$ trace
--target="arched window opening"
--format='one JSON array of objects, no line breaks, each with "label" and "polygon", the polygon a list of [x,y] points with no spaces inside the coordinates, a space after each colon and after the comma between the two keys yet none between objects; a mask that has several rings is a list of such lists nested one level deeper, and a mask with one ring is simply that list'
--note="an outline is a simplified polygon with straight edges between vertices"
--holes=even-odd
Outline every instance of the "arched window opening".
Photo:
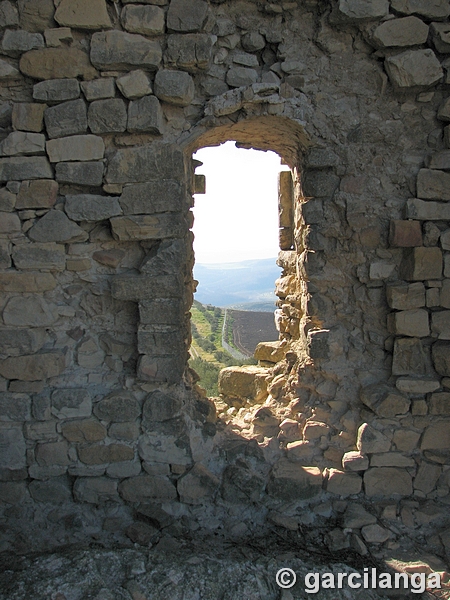
[{"label": "arched window opening", "polygon": [[276,343],[279,337],[274,316],[277,310],[275,290],[275,282],[282,274],[277,263],[280,245],[286,244],[283,220],[292,219],[283,208],[283,182],[288,176],[291,181],[291,172],[275,152],[240,148],[231,140],[219,146],[201,148],[193,155],[195,171],[194,240],[195,263],[194,276],[198,283],[191,315],[192,340],[190,365],[200,377],[200,384],[210,396],[218,396],[218,377],[221,369],[235,365],[255,365],[259,362],[253,355],[259,342]]}]

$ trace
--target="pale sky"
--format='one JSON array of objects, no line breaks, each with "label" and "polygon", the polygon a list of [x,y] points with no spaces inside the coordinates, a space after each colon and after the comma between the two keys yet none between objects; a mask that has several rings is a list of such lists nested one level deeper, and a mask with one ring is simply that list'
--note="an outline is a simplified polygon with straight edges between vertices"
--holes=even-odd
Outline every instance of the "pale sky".
[{"label": "pale sky", "polygon": [[194,243],[195,259],[197,263],[214,263],[237,262],[253,259],[278,257],[278,200],[277,181],[278,173],[282,170],[288,170],[287,166],[281,165],[280,157],[276,153],[235,148],[235,142],[228,142],[217,147],[201,148],[193,157],[204,164],[196,169],[196,173],[206,175],[206,195],[194,195],[195,205],[193,210],[195,219],[193,230],[195,237]]}]

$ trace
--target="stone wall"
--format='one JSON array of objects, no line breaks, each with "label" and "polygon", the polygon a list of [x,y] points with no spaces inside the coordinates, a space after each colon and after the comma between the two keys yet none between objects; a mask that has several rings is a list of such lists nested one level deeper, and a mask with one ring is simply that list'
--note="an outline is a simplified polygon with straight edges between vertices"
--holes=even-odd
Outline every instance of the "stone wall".
[{"label": "stone wall", "polygon": [[[0,550],[24,551],[86,541],[148,543],[162,536],[214,531],[239,539],[271,524],[290,529],[326,530],[330,549],[393,551],[405,536],[428,551],[443,554],[450,546],[447,511],[450,481],[450,203],[449,4],[447,0],[300,0],[296,1],[204,0],[121,0],[1,0],[0,268],[1,310],[0,365]],[[292,171],[280,175],[280,263],[284,275],[277,281],[279,341],[258,348],[259,366],[221,374],[221,399],[206,399],[187,365],[190,337],[189,314],[194,289],[191,209],[195,178],[194,150],[229,140],[245,147],[277,151]]]}]

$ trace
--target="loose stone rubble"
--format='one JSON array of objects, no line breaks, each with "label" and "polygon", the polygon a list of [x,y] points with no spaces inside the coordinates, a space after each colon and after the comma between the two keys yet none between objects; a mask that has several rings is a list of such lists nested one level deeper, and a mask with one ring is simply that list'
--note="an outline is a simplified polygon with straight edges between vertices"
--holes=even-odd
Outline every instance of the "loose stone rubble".
[{"label": "loose stone rubble", "polygon": [[[0,201],[0,495],[1,551],[24,553],[79,543],[148,543],[154,532],[168,528],[174,538],[197,532],[247,537],[269,525],[294,532],[306,526],[325,532],[323,543],[334,553],[350,547],[361,554],[387,557],[415,545],[426,554],[447,559],[450,552],[450,196],[449,3],[445,0],[313,0],[283,1],[187,0],[105,1],[1,0]],[[189,312],[193,299],[192,194],[200,189],[192,152],[232,139],[241,146],[276,151],[291,170],[279,175],[279,278],[276,282],[278,339],[257,348],[258,367],[231,367],[220,374],[220,398],[208,399],[187,365],[190,342]]]}]

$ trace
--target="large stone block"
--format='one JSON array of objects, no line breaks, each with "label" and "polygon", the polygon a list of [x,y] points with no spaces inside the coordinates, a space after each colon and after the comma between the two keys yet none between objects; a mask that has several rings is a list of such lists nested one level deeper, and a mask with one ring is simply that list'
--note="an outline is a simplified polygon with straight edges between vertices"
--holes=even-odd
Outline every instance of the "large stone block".
[{"label": "large stone block", "polygon": [[148,395],[144,403],[143,410],[143,426],[151,429],[153,423],[167,421],[177,416],[181,408],[181,401],[177,398],[171,395],[166,394],[158,390],[156,390]]},{"label": "large stone block", "polygon": [[0,144],[0,156],[29,155],[40,154],[44,154],[45,150],[45,135],[38,133],[16,131],[9,134]]},{"label": "large stone block", "polygon": [[86,133],[88,125],[86,103],[81,99],[70,101],[48,108],[44,114],[44,119],[47,131],[50,138],[59,138],[73,135]]},{"label": "large stone block", "polygon": [[316,467],[305,467],[296,463],[291,462],[285,459],[281,459],[273,466],[267,488],[268,494],[284,501],[294,501],[304,500],[320,494],[322,487],[322,475],[320,470]]},{"label": "large stone block", "polygon": [[87,162],[61,162],[56,164],[55,171],[55,176],[58,182],[63,183],[69,183],[87,186],[101,186],[103,181],[104,165],[102,161],[89,161]]},{"label": "large stone block", "polygon": [[446,203],[429,201],[423,201],[419,199],[409,199],[407,202],[407,217],[409,218],[423,220],[450,220],[450,203]]},{"label": "large stone block", "polygon": [[431,394],[430,401],[430,415],[437,415],[450,416],[450,392],[442,392],[440,393],[435,393]]},{"label": "large stone block", "polygon": [[420,338],[428,336],[430,332],[429,325],[429,318],[428,311],[423,309],[412,309],[389,314],[390,328],[394,334]]},{"label": "large stone block", "polygon": [[47,504],[62,505],[72,500],[72,495],[68,480],[65,476],[60,476],[58,477],[53,477],[50,479],[42,481],[35,480],[30,483],[29,488],[30,495],[35,501]]},{"label": "large stone block", "polygon": [[10,357],[4,360],[0,361],[0,374],[7,379],[16,379],[22,381],[39,381],[54,377],[62,373],[65,368],[65,359],[64,355],[56,352],[45,353],[15,357]]},{"label": "large stone block", "polygon": [[121,13],[121,21],[124,29],[131,33],[136,33],[151,36],[163,34],[165,27],[165,15],[164,10],[156,6],[135,5],[131,4],[124,7]]},{"label": "large stone block", "polygon": [[19,26],[19,16],[17,8],[13,3],[8,0],[3,0],[0,4],[0,27],[4,28],[12,26]]},{"label": "large stone block", "polygon": [[391,0],[391,6],[396,11],[403,14],[417,14],[431,20],[433,19],[440,20],[446,19],[450,14],[450,7],[445,0]]},{"label": "large stone block", "polygon": [[8,81],[22,78],[20,72],[8,62],[0,59],[0,81]]},{"label": "large stone block", "polygon": [[389,467],[374,467],[365,472],[364,477],[365,494],[370,497],[375,496],[381,496],[383,497],[396,495],[407,496],[412,495],[412,479],[410,474],[403,468]]},{"label": "large stone block", "polygon": [[[210,64],[212,56],[213,41],[210,35],[206,34],[172,34],[167,37],[167,49],[165,53],[165,65],[193,72],[200,70],[206,70]],[[226,85],[224,91],[228,89]]]},{"label": "large stone block", "polygon": [[76,29],[94,30],[99,29],[110,29],[112,25],[107,9],[105,0],[61,0],[57,7],[54,17],[58,24],[63,26],[72,27]]},{"label": "large stone block", "polygon": [[105,426],[95,419],[85,419],[81,420],[74,420],[63,423],[61,427],[61,434],[70,442],[93,442],[102,441],[107,436],[107,430]]},{"label": "large stone block", "polygon": [[119,484],[119,492],[123,499],[129,502],[136,502],[169,501],[177,499],[177,492],[175,486],[167,479],[163,477],[148,475],[141,475],[143,476],[130,478],[126,479]]},{"label": "large stone block", "polygon": [[208,17],[209,11],[208,3],[203,0],[172,0],[167,16],[167,26],[170,30],[182,32],[192,32],[201,31],[205,25]]},{"label": "large stone block", "polygon": [[437,334],[438,338],[442,340],[450,340],[450,310],[445,310],[441,311],[433,312],[431,316],[431,328],[433,333]]},{"label": "large stone block", "polygon": [[425,306],[425,288],[423,282],[415,282],[417,283],[408,284],[404,283],[387,285],[386,290],[388,305],[392,308],[399,310],[408,310]]},{"label": "large stone block", "polygon": [[152,40],[148,40],[143,36],[136,34],[131,34],[115,30],[107,32],[98,32],[93,34],[91,42],[91,51],[90,56],[93,65],[101,69],[109,70],[116,69],[130,70],[131,67],[141,67],[150,70],[157,70],[160,64],[162,56],[161,46],[159,42]]},{"label": "large stone block", "polygon": [[32,354],[41,349],[44,344],[46,337],[45,329],[27,329],[3,328],[0,340],[0,353],[9,356],[17,356],[23,354]]},{"label": "large stone block", "polygon": [[448,173],[434,169],[420,169],[417,180],[417,196],[422,199],[437,200],[450,200],[450,173]]},{"label": "large stone block", "polygon": [[264,368],[250,365],[239,367],[228,367],[220,371],[218,384],[220,393],[226,396],[244,399],[251,399],[255,401],[262,401],[267,395],[267,383],[266,378],[269,372]]},{"label": "large stone block", "polygon": [[86,241],[89,235],[75,223],[69,220],[67,216],[62,211],[56,210],[51,210],[44,215],[40,220],[35,223],[28,233],[31,240],[38,242],[56,242],[69,243],[79,241]]},{"label": "large stone block", "polygon": [[124,422],[131,422],[136,420],[141,414],[141,409],[139,404],[135,397],[130,392],[120,391],[108,395],[95,405],[94,409],[94,413],[101,421]]},{"label": "large stone block", "polygon": [[89,503],[97,505],[101,505],[119,500],[117,489],[117,481],[107,477],[81,477],[76,479],[74,486],[74,496],[77,501]]},{"label": "large stone block", "polygon": [[442,268],[443,264],[442,257],[442,251],[436,247],[417,247],[404,250],[404,256],[400,268],[400,277],[408,281],[422,281],[442,278]]},{"label": "large stone block", "polygon": [[131,101],[128,108],[128,117],[127,130],[130,132],[147,132],[157,134],[163,134],[164,120],[163,113],[158,99],[152,95],[147,95],[137,100]]},{"label": "large stone block", "polygon": [[171,325],[179,324],[183,315],[182,304],[180,300],[159,298],[161,299],[147,300],[143,300],[139,302],[139,306],[140,324],[148,324]]},{"label": "large stone block", "polygon": [[30,398],[27,394],[3,392],[0,396],[0,421],[13,422],[29,421],[31,418],[31,402]]},{"label": "large stone block", "polygon": [[152,356],[142,355],[139,360],[138,365],[138,378],[145,381],[155,382],[160,383],[179,384],[183,375],[187,357],[187,352],[185,357],[181,356]]},{"label": "large stone block", "polygon": [[443,78],[443,71],[440,63],[433,51],[430,49],[422,49],[420,50],[409,50],[404,52],[387,58],[385,62],[385,67],[391,81],[394,86],[400,89],[411,88],[426,88],[436,84]]},{"label": "large stone block", "polygon": [[44,112],[47,107],[45,104],[31,103],[24,103],[14,103],[12,113],[12,123],[15,130],[29,131],[38,133],[42,131],[43,127],[43,118]]},{"label": "large stone block", "polygon": [[405,220],[394,220],[390,222],[389,242],[392,247],[411,247],[422,246],[423,244],[421,225],[419,221]]},{"label": "large stone block", "polygon": [[222,484],[221,493],[224,500],[228,502],[237,503],[245,503],[249,501],[258,501],[261,497],[265,484],[264,478],[250,467],[245,461],[241,460],[236,464],[227,466],[224,471],[222,479]]},{"label": "large stone block", "polygon": [[91,101],[110,98],[114,97],[115,91],[114,79],[105,77],[89,81],[80,82],[81,88],[85,96],[86,100]]},{"label": "large stone block", "polygon": [[66,258],[64,245],[51,242],[46,243],[34,243],[15,246],[12,255],[16,268],[24,270],[31,270],[64,271]]},{"label": "large stone block", "polygon": [[364,454],[384,452],[388,452],[390,450],[391,444],[390,440],[381,432],[373,428],[370,424],[365,423],[359,426],[356,445],[360,453]]},{"label": "large stone block", "polygon": [[243,67],[231,67],[228,71],[226,77],[226,82],[229,86],[234,87],[240,87],[252,85],[258,81],[258,74],[256,70],[251,68]]},{"label": "large stone block", "polygon": [[362,485],[362,478],[356,473],[343,472],[336,469],[330,469],[326,487],[327,492],[345,497],[350,495],[357,494],[361,491]]},{"label": "large stone block", "polygon": [[1,45],[2,54],[17,58],[23,53],[34,49],[43,48],[45,45],[43,36],[39,33],[32,33],[22,30],[17,30],[7,29],[4,33]]},{"label": "large stone block", "polygon": [[414,16],[410,16],[402,18],[389,20],[379,25],[375,30],[372,38],[376,45],[381,48],[392,47],[404,47],[420,45],[426,43],[429,31],[429,27],[420,19]]},{"label": "large stone block", "polygon": [[150,80],[147,74],[142,69],[136,69],[116,79],[116,84],[122,95],[131,100],[137,99],[152,93],[152,89]]},{"label": "large stone block", "polygon": [[195,91],[194,81],[190,75],[183,71],[165,70],[161,70],[156,74],[154,86],[156,96],[161,100],[171,104],[182,106],[188,106],[192,101],[194,97]]},{"label": "large stone block", "polygon": [[8,191],[6,187],[0,189],[0,211],[5,212],[13,212],[16,204],[16,195]]},{"label": "large stone block", "polygon": [[20,469],[26,466],[26,446],[23,434],[23,428],[22,424],[0,423],[0,447],[2,450],[0,454],[0,467],[11,469]]},{"label": "large stone block", "polygon": [[119,200],[121,206],[125,215],[147,214],[170,212],[176,212],[181,210],[183,198],[181,186],[178,182],[168,179],[164,179],[140,184],[125,186]]},{"label": "large stone block", "polygon": [[432,355],[434,366],[437,372],[441,375],[446,377],[450,377],[450,343],[443,341],[439,341],[434,343],[432,347]]},{"label": "large stone block", "polygon": [[181,235],[181,226],[180,219],[175,216],[171,213],[160,213],[153,215],[140,215],[121,217],[115,217],[111,219],[111,224],[113,236],[117,239],[123,241],[161,239],[175,237]]},{"label": "large stone block", "polygon": [[183,269],[183,267],[186,262],[186,243],[181,240],[167,240],[161,242],[156,250],[150,251],[145,258],[140,267],[141,273],[147,273],[153,276],[160,276],[180,273]]},{"label": "large stone block", "polygon": [[450,423],[448,419],[442,420],[433,423],[425,429],[420,447],[421,451],[428,450],[448,450],[450,447]]},{"label": "large stone block", "polygon": [[113,297],[120,300],[133,301],[174,298],[181,298],[183,291],[181,283],[178,277],[172,275],[157,277],[147,276],[143,275],[139,276],[120,275],[113,278],[111,284],[111,293]]},{"label": "large stone block", "polygon": [[43,292],[55,289],[56,285],[56,279],[49,273],[40,273],[32,272],[28,273],[10,272],[0,273],[0,291],[5,292],[32,292]]},{"label": "large stone block", "polygon": [[91,64],[88,55],[81,50],[71,47],[62,47],[60,48],[46,48],[38,50],[32,50],[22,55],[19,65],[21,71],[26,75],[35,79],[44,80],[64,78],[76,78],[80,76],[86,79],[91,79],[95,77],[97,73]]},{"label": "large stone block", "polygon": [[55,23],[53,19],[55,8],[52,0],[19,0],[18,5],[20,17],[20,26],[24,29],[34,32],[41,32],[50,27],[54,27]]},{"label": "large stone block", "polygon": [[387,0],[339,0],[337,8],[337,13],[335,17],[337,20],[362,21],[378,19],[386,16],[389,11],[389,4]]},{"label": "large stone block", "polygon": [[82,388],[66,388],[53,391],[51,397],[51,413],[58,418],[62,419],[79,418],[91,416],[92,404],[90,395],[88,391]]},{"label": "large stone block", "polygon": [[[373,384],[362,388],[360,395],[361,401],[375,413],[379,416],[386,418],[391,418],[398,415],[402,415],[408,412],[410,405],[410,401],[398,392],[387,385],[379,384]],[[369,439],[372,434],[376,436],[375,430],[371,430],[361,429],[361,445],[366,448],[372,443]],[[379,439],[381,448],[381,443],[385,444],[385,440]]]},{"label": "large stone block", "polygon": [[185,174],[183,153],[180,148],[174,145],[159,143],[154,143],[149,145],[133,148],[122,149],[113,154],[109,160],[106,178],[108,183],[133,183],[146,182],[150,180],[172,179],[179,180],[183,179]]},{"label": "large stone block", "polygon": [[70,464],[70,459],[68,455],[68,444],[65,440],[61,442],[54,442],[37,444],[35,452],[36,460],[39,466],[51,467],[56,466],[66,466]]},{"label": "large stone block", "polygon": [[127,112],[125,104],[123,100],[119,98],[112,98],[110,99],[98,100],[91,103],[89,107],[88,116],[88,122],[91,132],[95,134],[102,133],[118,133],[126,131],[127,121]]},{"label": "large stone block", "polygon": [[138,350],[140,354],[145,354],[151,356],[156,356],[175,355],[183,352],[185,347],[184,336],[179,330],[169,326],[157,326],[160,330],[155,331],[155,326],[140,326],[138,330]]},{"label": "large stone block", "polygon": [[90,161],[103,159],[105,148],[103,139],[99,136],[89,135],[77,135],[50,140],[46,143],[46,147],[49,158],[52,163],[58,162],[77,161]]},{"label": "large stone block", "polygon": [[0,234],[7,234],[12,237],[16,237],[21,231],[21,225],[19,217],[16,213],[6,212],[0,212]]},{"label": "large stone block", "polygon": [[441,23],[435,22],[430,25],[432,43],[437,51],[444,54],[450,52],[450,28],[448,23]]},{"label": "large stone block", "polygon": [[81,194],[77,195],[66,195],[65,211],[71,220],[78,221],[99,221],[104,220],[122,213],[122,211],[117,198],[110,196],[103,196],[87,194]]},{"label": "large stone block", "polygon": [[35,179],[52,179],[53,175],[52,169],[46,157],[36,156],[34,157],[20,157],[0,158],[0,182],[11,181],[21,181]]},{"label": "large stone block", "polygon": [[393,357],[392,370],[392,375],[416,375],[414,374],[424,375],[431,371],[431,367],[429,353],[429,349],[423,346],[421,340],[414,338],[400,338],[395,340]]},{"label": "large stone block", "polygon": [[197,462],[190,471],[178,479],[177,484],[177,490],[181,501],[192,505],[196,505],[210,502],[212,497],[219,487],[220,481],[217,477],[202,465]]},{"label": "large stone block", "polygon": [[120,462],[132,460],[134,457],[134,449],[124,444],[110,444],[108,445],[96,444],[77,448],[80,461],[88,465],[95,465]]},{"label": "large stone block", "polygon": [[46,208],[44,209],[52,208],[56,202],[59,186],[54,180],[35,180],[33,181],[24,181],[20,186],[15,205],[17,210],[34,208],[39,209]]},{"label": "large stone block", "polygon": [[53,80],[43,81],[38,83],[33,86],[33,98],[42,102],[62,102],[77,99],[80,95],[80,86],[77,79],[55,79]]}]

